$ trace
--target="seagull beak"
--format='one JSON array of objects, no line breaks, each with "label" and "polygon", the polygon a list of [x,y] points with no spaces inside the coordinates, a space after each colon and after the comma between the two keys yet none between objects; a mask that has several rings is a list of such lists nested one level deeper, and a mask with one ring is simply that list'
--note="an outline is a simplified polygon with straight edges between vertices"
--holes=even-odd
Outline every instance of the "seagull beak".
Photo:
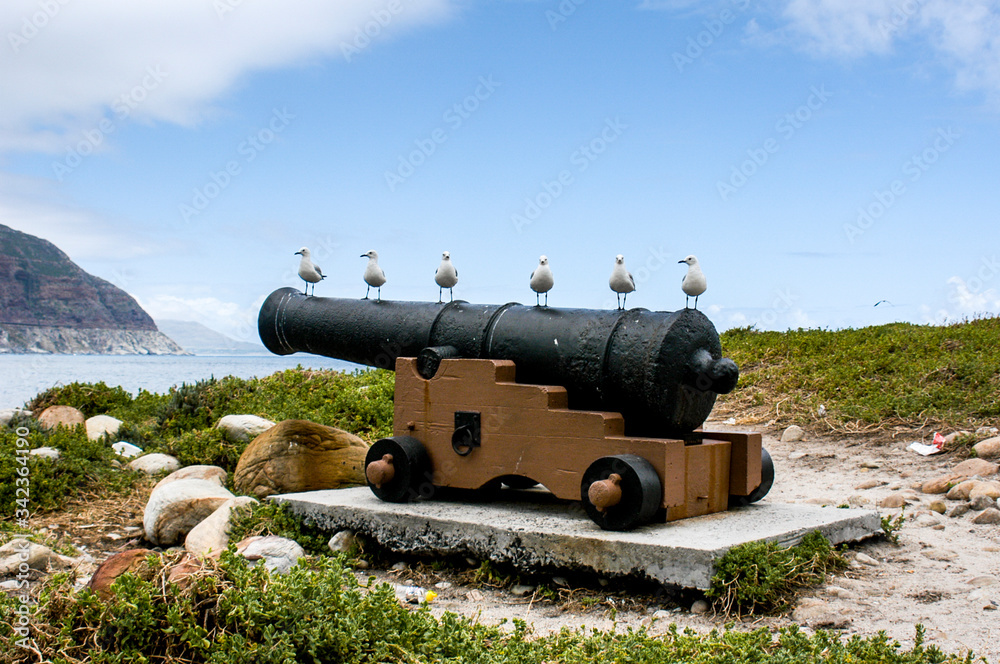
[{"label": "seagull beak", "polygon": [[298,251],[294,252],[294,255],[302,255],[302,253],[301,251]]},{"label": "seagull beak", "polygon": [[368,257],[367,254],[363,254],[361,255],[359,256],[361,257]]},{"label": "seagull beak", "polygon": [[683,260],[678,261],[679,265],[680,263],[684,263],[687,261]]}]

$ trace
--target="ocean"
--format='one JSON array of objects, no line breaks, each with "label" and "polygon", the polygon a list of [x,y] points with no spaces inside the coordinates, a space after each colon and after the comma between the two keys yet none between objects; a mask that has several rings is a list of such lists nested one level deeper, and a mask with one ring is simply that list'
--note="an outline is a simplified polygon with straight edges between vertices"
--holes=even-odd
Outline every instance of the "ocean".
[{"label": "ocean", "polygon": [[310,369],[334,369],[348,372],[364,367],[332,358],[299,353],[288,356],[260,355],[130,356],[94,355],[0,354],[0,409],[20,407],[39,393],[51,387],[76,382],[96,383],[102,381],[110,386],[120,386],[134,395],[141,389],[159,393],[165,392],[172,386],[195,382],[213,377],[220,378],[231,375],[244,378],[261,377],[300,365]]}]

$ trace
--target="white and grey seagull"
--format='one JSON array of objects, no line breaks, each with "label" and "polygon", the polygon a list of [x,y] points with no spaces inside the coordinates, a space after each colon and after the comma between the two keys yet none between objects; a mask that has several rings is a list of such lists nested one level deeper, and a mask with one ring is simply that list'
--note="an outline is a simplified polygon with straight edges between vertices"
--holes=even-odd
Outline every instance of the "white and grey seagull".
[{"label": "white and grey seagull", "polygon": [[697,258],[692,254],[677,263],[684,263],[688,265],[688,270],[682,280],[681,287],[686,296],[685,308],[688,308],[688,299],[692,296],[696,298],[694,308],[697,309],[697,301],[699,296],[704,293],[707,288],[707,281],[705,276],[701,269]]},{"label": "white and grey seagull", "polygon": [[[610,288],[615,292],[618,299],[618,310],[624,309],[627,294],[636,290],[634,279],[625,267],[623,255],[619,254],[615,258],[615,264],[609,282]],[[624,298],[620,297],[624,294]]]},{"label": "white and grey seagull", "polygon": [[536,306],[540,306],[539,299],[539,294],[545,293],[545,305],[547,308],[547,294],[554,284],[554,279],[547,256],[541,255],[539,261],[539,266],[532,272],[529,284],[532,290],[536,292]]},{"label": "white and grey seagull", "polygon": [[380,301],[380,287],[385,284],[387,280],[384,272],[378,263],[378,255],[375,250],[371,250],[360,256],[369,258],[364,274],[364,279],[368,287],[364,299],[369,299],[370,287],[376,287],[378,290],[377,301]]},{"label": "white and grey seagull", "polygon": [[435,281],[439,287],[439,303],[443,303],[443,288],[449,288],[452,302],[453,300],[453,288],[458,282],[458,272],[451,261],[450,254],[447,250],[442,253],[442,260],[435,272]]},{"label": "white and grey seagull", "polygon": [[312,262],[309,248],[303,247],[294,254],[302,256],[300,262],[298,269],[298,274],[306,283],[304,294],[308,296],[309,284],[313,284],[313,295],[315,288],[315,284],[326,278],[319,266]]}]

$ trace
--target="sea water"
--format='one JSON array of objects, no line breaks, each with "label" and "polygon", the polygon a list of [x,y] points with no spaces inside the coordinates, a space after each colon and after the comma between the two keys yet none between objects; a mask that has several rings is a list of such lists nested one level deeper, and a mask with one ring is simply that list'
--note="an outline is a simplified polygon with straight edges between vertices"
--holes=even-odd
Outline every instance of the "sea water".
[{"label": "sea water", "polygon": [[91,383],[102,382],[110,386],[120,386],[134,395],[141,389],[159,393],[167,392],[170,387],[216,377],[235,376],[243,378],[260,377],[301,365],[305,369],[334,369],[348,372],[364,367],[335,359],[306,354],[295,354],[288,356],[260,355],[129,356],[107,355],[6,354],[0,354],[0,409],[20,407],[39,393],[51,387],[77,382]]}]

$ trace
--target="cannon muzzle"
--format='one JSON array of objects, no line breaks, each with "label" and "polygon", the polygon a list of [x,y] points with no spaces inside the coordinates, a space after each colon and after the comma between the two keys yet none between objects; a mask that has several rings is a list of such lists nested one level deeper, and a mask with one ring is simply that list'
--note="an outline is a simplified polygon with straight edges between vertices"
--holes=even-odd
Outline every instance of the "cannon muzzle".
[{"label": "cannon muzzle", "polygon": [[261,306],[258,323],[261,340],[270,351],[279,355],[307,352],[380,368],[393,369],[397,357],[417,357],[419,370],[426,379],[433,376],[441,359],[458,358],[510,360],[516,364],[516,380],[521,383],[565,386],[572,409],[615,411],[623,414],[627,436],[680,437],[700,427],[710,414],[717,395],[730,392],[737,384],[738,370],[734,362],[722,357],[719,337],[711,321],[699,311],[654,312],[643,309],[613,310],[560,309],[516,304],[484,305],[455,301],[446,304],[309,297],[290,287],[274,291]]}]

